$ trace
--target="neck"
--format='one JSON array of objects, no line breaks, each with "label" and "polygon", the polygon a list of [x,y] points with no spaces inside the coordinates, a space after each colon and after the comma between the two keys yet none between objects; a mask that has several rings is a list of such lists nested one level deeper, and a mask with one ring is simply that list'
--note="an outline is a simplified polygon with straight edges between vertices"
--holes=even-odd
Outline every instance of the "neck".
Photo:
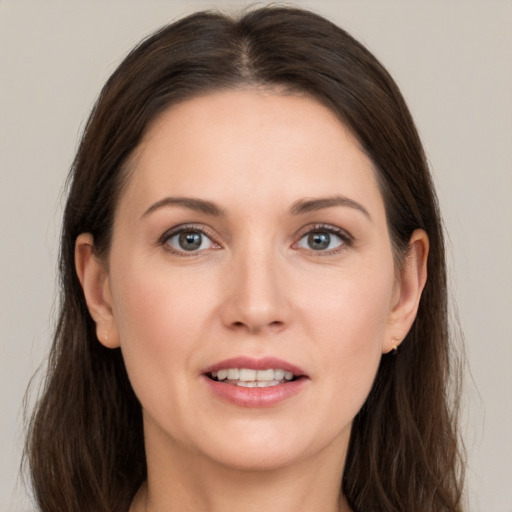
[{"label": "neck", "polygon": [[322,454],[316,454],[314,458],[307,458],[288,466],[258,471],[242,470],[225,466],[202,456],[185,451],[179,447],[174,446],[171,454],[147,443],[148,479],[142,487],[133,502],[130,512],[197,512],[207,510],[211,512],[224,512],[228,510],[240,510],[244,512],[278,511],[283,512],[351,512],[341,493],[341,484],[346,446],[340,452],[339,447],[328,447]]}]

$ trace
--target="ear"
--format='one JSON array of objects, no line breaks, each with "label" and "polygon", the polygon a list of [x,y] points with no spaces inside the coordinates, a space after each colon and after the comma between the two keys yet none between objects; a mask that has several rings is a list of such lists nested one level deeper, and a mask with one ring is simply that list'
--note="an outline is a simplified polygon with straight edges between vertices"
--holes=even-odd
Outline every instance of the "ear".
[{"label": "ear", "polygon": [[99,341],[107,348],[115,348],[119,347],[119,338],[116,324],[112,308],[112,298],[110,288],[109,277],[107,269],[104,263],[95,253],[93,236],[89,233],[82,233],[77,238],[75,244],[75,265],[77,274],[82,287],[87,305],[90,313],[96,324],[96,334]]},{"label": "ear", "polygon": [[389,352],[397,347],[405,337],[410,329],[416,316],[421,296],[427,277],[427,262],[429,247],[428,236],[424,230],[418,229],[413,232],[401,271],[396,281],[391,312],[388,321],[388,325],[383,347],[383,353]]}]

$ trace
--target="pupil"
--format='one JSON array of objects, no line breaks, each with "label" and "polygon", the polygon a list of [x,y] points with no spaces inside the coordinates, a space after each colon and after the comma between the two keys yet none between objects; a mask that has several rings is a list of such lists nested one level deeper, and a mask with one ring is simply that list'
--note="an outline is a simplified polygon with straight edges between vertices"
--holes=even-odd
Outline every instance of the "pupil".
[{"label": "pupil", "polygon": [[317,250],[322,250],[328,248],[330,241],[330,235],[327,233],[323,233],[318,232],[312,233],[308,236],[308,243],[311,248]]},{"label": "pupil", "polygon": [[189,231],[185,231],[180,234],[179,239],[179,243],[181,248],[187,251],[192,251],[198,249],[201,245],[201,234],[196,232]]}]

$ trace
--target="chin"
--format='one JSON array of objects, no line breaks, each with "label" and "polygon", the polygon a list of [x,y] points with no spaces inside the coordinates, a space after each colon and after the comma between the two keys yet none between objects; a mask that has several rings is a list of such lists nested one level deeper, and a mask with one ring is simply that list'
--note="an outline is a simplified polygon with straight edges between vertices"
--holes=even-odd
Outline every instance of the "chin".
[{"label": "chin", "polygon": [[218,451],[210,455],[211,460],[224,467],[231,470],[245,472],[259,472],[274,471],[283,469],[299,462],[306,456],[294,447],[288,450],[282,448],[278,450],[273,447],[262,443],[262,445],[252,446],[248,449],[238,446],[236,450],[228,449],[222,452]]},{"label": "chin", "polygon": [[244,472],[273,471],[293,466],[313,457],[319,456],[331,447],[338,452],[345,452],[350,432],[349,426],[346,435],[341,436],[332,436],[330,432],[317,432],[297,428],[297,421],[294,429],[275,426],[266,428],[262,425],[246,425],[242,428],[243,432],[234,432],[229,429],[223,430],[216,439],[212,437],[208,439],[204,446],[204,452],[209,459],[227,468]]}]

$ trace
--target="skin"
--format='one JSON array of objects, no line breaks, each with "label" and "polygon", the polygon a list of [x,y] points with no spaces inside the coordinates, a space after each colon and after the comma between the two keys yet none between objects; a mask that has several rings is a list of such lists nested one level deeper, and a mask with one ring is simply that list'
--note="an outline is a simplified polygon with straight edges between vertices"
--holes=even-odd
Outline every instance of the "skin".
[{"label": "skin", "polygon": [[[100,342],[111,348],[121,347],[131,382],[142,405],[149,478],[136,497],[131,510],[167,511],[232,510],[326,511],[349,510],[339,491],[352,422],[370,391],[382,354],[391,350],[405,336],[414,319],[425,280],[428,239],[423,231],[414,232],[402,272],[396,272],[386,221],[385,210],[372,165],[356,141],[331,111],[309,97],[249,90],[233,90],[197,97],[169,108],[152,124],[131,160],[130,175],[116,212],[111,250],[106,261],[96,257],[90,233],[77,237],[76,266]],[[272,407],[241,407],[213,395],[202,373],[213,363],[239,356],[276,356],[302,368],[308,377],[299,393]],[[199,250],[184,252],[172,229],[183,225],[206,232]],[[224,213],[216,215],[181,204],[157,204],[170,196],[211,201]],[[301,201],[342,196],[351,201],[300,212],[292,211]],[[310,246],[309,233],[331,236],[328,250]]]}]

